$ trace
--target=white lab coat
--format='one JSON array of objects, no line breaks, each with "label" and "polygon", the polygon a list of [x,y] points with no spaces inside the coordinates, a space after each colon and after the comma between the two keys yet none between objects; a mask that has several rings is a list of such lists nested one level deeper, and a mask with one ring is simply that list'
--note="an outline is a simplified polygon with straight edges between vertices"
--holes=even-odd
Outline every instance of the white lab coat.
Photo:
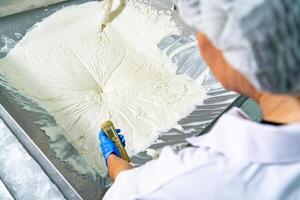
[{"label": "white lab coat", "polygon": [[255,200],[253,199],[265,200],[300,199],[300,124],[294,124],[278,126],[262,124],[252,122],[240,109],[234,108],[222,116],[211,131],[207,134],[203,136],[187,139],[193,146],[177,152],[170,147],[164,148],[159,158],[148,163],[143,166],[120,173],[112,187],[107,192],[104,199],[111,200],[152,199],[164,200],[168,199],[173,200],[178,199],[182,200],[195,199],[215,200],[216,199],[224,200],[228,199],[233,200]]}]

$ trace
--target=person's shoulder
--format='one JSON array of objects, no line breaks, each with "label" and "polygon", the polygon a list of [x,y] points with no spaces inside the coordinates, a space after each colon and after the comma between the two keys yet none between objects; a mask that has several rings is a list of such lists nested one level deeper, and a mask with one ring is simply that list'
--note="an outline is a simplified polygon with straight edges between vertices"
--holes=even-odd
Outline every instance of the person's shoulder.
[{"label": "person's shoulder", "polygon": [[159,160],[160,164],[164,164],[169,165],[172,163],[181,168],[181,170],[186,171],[187,171],[196,167],[196,166],[200,166],[207,163],[208,162],[216,161],[225,159],[225,157],[221,154],[209,148],[205,147],[197,146],[198,147],[191,146],[185,148],[181,150],[177,150],[171,147],[167,147],[163,149],[158,160]]}]

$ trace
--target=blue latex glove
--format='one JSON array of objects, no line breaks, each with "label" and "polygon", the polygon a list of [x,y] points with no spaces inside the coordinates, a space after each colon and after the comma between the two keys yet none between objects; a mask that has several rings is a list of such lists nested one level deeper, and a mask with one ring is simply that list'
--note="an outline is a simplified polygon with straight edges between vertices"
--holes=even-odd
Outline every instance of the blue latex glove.
[{"label": "blue latex glove", "polygon": [[[109,139],[106,135],[102,129],[99,134],[100,145],[102,152],[103,155],[106,161],[106,165],[107,164],[107,160],[109,156],[109,155],[114,154],[118,156],[118,157],[122,157],[121,156],[116,146],[113,141]],[[119,135],[118,135],[121,141],[124,147],[125,147],[125,140],[124,135],[120,134]],[[120,133],[121,131],[120,129],[116,129],[117,133]]]}]

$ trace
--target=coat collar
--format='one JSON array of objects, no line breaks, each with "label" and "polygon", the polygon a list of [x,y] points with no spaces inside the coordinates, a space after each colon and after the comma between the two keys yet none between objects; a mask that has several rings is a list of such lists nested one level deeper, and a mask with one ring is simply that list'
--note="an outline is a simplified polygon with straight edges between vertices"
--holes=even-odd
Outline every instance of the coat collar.
[{"label": "coat collar", "polygon": [[242,161],[261,163],[283,163],[296,162],[300,161],[300,123],[279,126],[267,125],[258,123],[251,121],[247,115],[237,108],[233,108],[222,116],[220,118],[211,131],[207,134],[202,136],[190,138],[188,140],[192,145],[206,147],[224,154],[229,158]]}]

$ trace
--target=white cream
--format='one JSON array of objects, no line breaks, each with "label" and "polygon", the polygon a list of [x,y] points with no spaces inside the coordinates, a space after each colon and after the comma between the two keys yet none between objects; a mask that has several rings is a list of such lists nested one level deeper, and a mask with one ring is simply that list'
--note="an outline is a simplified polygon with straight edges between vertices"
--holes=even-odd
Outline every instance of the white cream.
[{"label": "white cream", "polygon": [[159,50],[156,46],[162,37],[176,30],[175,26],[169,15],[154,10],[146,6],[130,2],[122,14],[106,27],[105,31],[101,34],[99,33],[100,15],[103,8],[103,3],[91,2],[81,5],[64,8],[46,19],[29,32],[4,59],[0,60],[0,74],[4,75],[9,84],[18,89],[20,93],[34,100],[54,117],[58,125],[64,128],[66,132],[66,137],[86,160],[94,168],[103,176],[107,171],[99,149],[98,134],[101,123],[109,119],[113,120],[117,127],[121,128],[126,138],[127,143],[126,147],[130,155],[146,148],[155,140],[160,132],[174,127],[180,119],[187,115],[193,109],[195,104],[199,104],[204,94],[204,89],[182,76],[176,76],[168,71],[167,67],[163,65]]}]

